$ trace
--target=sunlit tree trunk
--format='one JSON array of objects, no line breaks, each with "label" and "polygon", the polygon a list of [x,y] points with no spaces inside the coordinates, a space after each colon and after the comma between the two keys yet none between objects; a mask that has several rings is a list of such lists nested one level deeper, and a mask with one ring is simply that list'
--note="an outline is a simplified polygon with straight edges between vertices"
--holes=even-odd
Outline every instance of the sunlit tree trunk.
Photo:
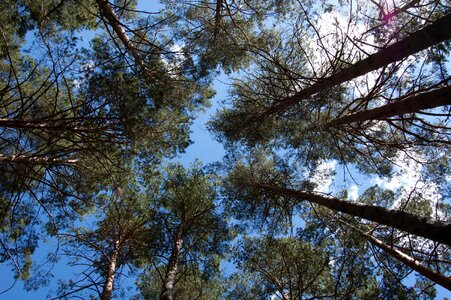
[{"label": "sunlit tree trunk", "polygon": [[278,292],[281,294],[283,300],[292,300],[292,299],[284,290],[283,286],[278,279],[272,276],[268,279],[272,280],[276,287]]},{"label": "sunlit tree trunk", "polygon": [[356,227],[351,225],[343,222],[358,232],[369,242],[373,245],[381,249],[404,264],[417,272],[422,275],[436,283],[450,290],[451,290],[451,278],[437,272],[425,266],[413,258],[398,250],[390,246],[378,239],[364,232]]},{"label": "sunlit tree trunk", "polygon": [[[383,49],[328,77],[321,79],[312,85],[302,90],[293,96],[285,98],[263,113],[264,117],[281,113],[290,107],[317,93],[376,70],[389,64],[400,60],[441,42],[451,39],[451,14],[448,14],[420,30],[411,34],[402,40],[398,41]],[[262,116],[261,115],[251,120],[257,123]]]},{"label": "sunlit tree trunk", "polygon": [[169,261],[165,277],[163,283],[162,292],[159,300],[173,300],[174,290],[174,286],[177,273],[178,266],[178,262],[183,241],[183,225],[180,225],[177,230],[173,247]]},{"label": "sunlit tree trunk", "polygon": [[102,292],[101,296],[101,300],[110,300],[112,295],[115,275],[117,262],[117,259],[119,251],[119,242],[118,239],[115,243],[115,247],[112,252],[110,257],[109,258],[108,270],[107,271],[106,279]]},{"label": "sunlit tree trunk", "polygon": [[355,122],[362,122],[372,120],[381,120],[400,115],[443,106],[447,105],[451,105],[451,86],[445,87],[428,92],[417,94],[398,101],[393,102],[370,110],[362,111],[335,119],[327,123],[324,127],[327,128]]},{"label": "sunlit tree trunk", "polygon": [[352,202],[341,200],[337,198],[312,192],[301,191],[262,184],[257,185],[269,192],[278,195],[288,196],[311,202],[328,208],[337,211],[362,218],[398,229],[409,233],[427,238],[440,243],[451,245],[451,223],[436,221],[405,212],[386,208],[378,206],[369,205],[356,202]]},{"label": "sunlit tree trunk", "polygon": [[68,159],[50,158],[41,156],[37,156],[17,155],[8,156],[1,154],[0,155],[0,162],[21,163],[27,164],[42,165],[64,165],[68,166],[71,165],[75,165],[78,163],[78,159]]},{"label": "sunlit tree trunk", "polygon": [[137,65],[139,65],[143,72],[146,76],[148,80],[154,79],[150,71],[147,67],[142,57],[138,51],[134,44],[131,40],[127,35],[117,16],[112,7],[108,2],[108,0],[96,0],[97,3],[103,15],[108,21],[108,23],[113,29],[127,50],[133,57]]},{"label": "sunlit tree trunk", "polygon": [[104,133],[101,132],[113,127],[112,125],[93,127],[75,126],[75,123],[69,124],[63,124],[64,120],[53,120],[49,122],[38,121],[34,120],[18,120],[14,119],[0,118],[0,127],[20,129],[26,129],[31,130],[35,129],[47,131],[61,131],[84,132],[97,132]]}]

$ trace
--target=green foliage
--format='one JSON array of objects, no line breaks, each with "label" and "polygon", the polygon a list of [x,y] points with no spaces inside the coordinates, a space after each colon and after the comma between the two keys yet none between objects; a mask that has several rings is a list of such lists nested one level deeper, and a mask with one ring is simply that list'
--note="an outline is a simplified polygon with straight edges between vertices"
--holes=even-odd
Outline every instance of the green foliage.
[{"label": "green foliage", "polygon": [[[77,218],[93,209],[93,202],[90,198],[94,193],[105,189],[110,176],[121,174],[128,165],[141,166],[143,171],[152,170],[163,158],[172,157],[189,146],[189,126],[195,114],[207,105],[212,92],[208,87],[209,80],[194,82],[196,68],[187,55],[179,67],[169,70],[164,63],[172,64],[174,59],[164,59],[166,41],[161,37],[162,46],[148,57],[149,67],[154,69],[157,80],[151,84],[142,78],[123,55],[112,37],[100,33],[97,4],[92,1],[49,1],[37,1],[1,2],[2,33],[0,39],[1,56],[0,67],[0,111],[2,135],[0,141],[0,170],[4,175],[0,180],[2,196],[10,199],[0,222],[10,224],[1,240],[5,243],[3,260],[9,260],[17,267],[12,255],[7,255],[9,230],[20,232],[12,237],[28,241],[35,246],[37,240],[34,227],[42,223],[45,227],[46,234],[55,235]],[[116,1],[115,6],[122,20],[138,24],[138,16],[131,11],[136,5],[136,1]],[[80,51],[78,32],[87,29],[98,29],[99,37],[92,40],[91,49]],[[35,247],[20,246],[17,255],[32,253]],[[21,224],[16,220],[25,220],[34,214],[38,215],[37,221]],[[26,33],[28,45],[23,44]]]},{"label": "green foliage", "polygon": [[[294,153],[307,164],[323,159],[335,159],[344,164],[353,164],[366,173],[390,174],[393,160],[399,151],[412,151],[414,147],[424,149],[449,143],[445,128],[449,128],[443,115],[434,114],[435,120],[431,121],[427,114],[408,115],[333,126],[327,124],[339,117],[379,106],[383,103],[396,101],[396,95],[400,96],[429,89],[448,81],[446,67],[443,60],[438,74],[433,63],[419,63],[418,58],[428,56],[424,53],[415,54],[417,62],[404,59],[400,64],[393,64],[340,84],[335,84],[329,75],[337,74],[380,48],[369,49],[377,30],[385,28],[384,34],[388,40],[403,37],[410,33],[423,27],[416,22],[426,13],[421,6],[413,4],[414,16],[401,14],[393,25],[397,29],[371,24],[375,20],[367,17],[374,13],[374,5],[362,5],[355,9],[341,2],[333,11],[327,9],[327,1],[321,6],[313,6],[307,10],[300,2],[290,9],[300,14],[295,20],[286,19],[275,29],[278,35],[269,34],[266,43],[256,45],[255,49],[247,50],[253,54],[252,69],[243,71],[234,83],[227,106],[218,112],[209,125],[219,139],[228,145],[243,144],[249,146],[262,146],[280,149]],[[311,94],[305,92],[316,85],[324,86]],[[340,12],[348,12],[353,15],[347,20]],[[437,7],[434,11],[441,14],[443,7]],[[263,31],[260,36],[264,37],[267,31]],[[391,30],[397,32],[390,35]]]},{"label": "green foliage", "polygon": [[238,1],[222,1],[218,12],[216,2],[200,1],[176,1],[168,0],[163,2],[167,9],[163,18],[170,16],[172,29],[175,37],[181,40],[190,53],[199,57],[201,73],[206,75],[219,66],[228,74],[242,67],[248,67],[252,54],[252,50],[263,45],[269,39],[262,38],[259,31],[265,28],[267,20],[272,18],[276,20],[289,13],[294,1]]},{"label": "green foliage", "polygon": [[227,217],[216,198],[216,192],[212,175],[204,173],[198,161],[187,170],[178,164],[168,165],[161,188],[161,195],[157,201],[156,206],[159,211],[159,223],[165,225],[158,242],[159,246],[152,250],[152,263],[147,266],[147,271],[140,279],[138,284],[144,299],[157,299],[161,293],[164,277],[170,262],[169,258],[174,248],[175,241],[181,229],[181,251],[179,257],[177,257],[178,269],[175,279],[174,294],[177,299],[190,299],[195,296],[205,299],[217,298],[221,291],[221,287],[213,288],[219,280],[219,264],[228,249],[228,242],[233,238],[233,234],[229,229],[227,222]]},{"label": "green foliage", "polygon": [[[146,194],[141,192],[133,178],[128,179],[124,178],[114,181],[117,188],[105,194],[99,195],[96,200],[97,210],[89,217],[94,217],[95,223],[90,226],[75,226],[67,233],[60,233],[64,239],[63,249],[64,254],[70,258],[70,265],[76,268],[82,264],[85,268],[77,275],[78,279],[60,283],[58,290],[54,292],[63,298],[70,297],[74,295],[86,297],[93,294],[90,287],[95,286],[98,290],[102,291],[110,264],[114,259],[115,267],[116,281],[120,280],[121,272],[127,267],[136,268],[149,261],[149,250],[156,246],[158,234],[161,229],[155,218],[156,212],[152,204],[152,199],[148,198]],[[116,293],[120,294],[120,288],[118,288]],[[84,223],[90,222],[85,218]]]},{"label": "green foliage", "polygon": [[[33,254],[39,243],[49,239],[61,241],[61,250],[74,268],[74,280],[61,281],[54,294],[62,298],[98,299],[108,278],[115,274],[113,298],[130,296],[119,280],[126,275],[134,277],[140,294],[135,299],[159,299],[170,269],[174,270],[174,299],[267,299],[274,296],[287,300],[310,298],[371,299],[431,299],[437,295],[430,281],[418,275],[414,285],[410,268],[369,244],[369,235],[444,275],[449,271],[449,248],[351,215],[342,214],[290,194],[270,190],[266,186],[310,192],[323,190],[315,175],[326,177],[334,176],[318,168],[325,162],[336,161],[345,169],[387,177],[396,171],[403,155],[422,165],[414,191],[402,187],[394,191],[367,185],[357,202],[391,208],[442,221],[449,219],[449,107],[344,122],[342,118],[449,85],[448,66],[450,42],[444,42],[366,74],[358,73],[371,63],[359,63],[347,81],[334,78],[334,74],[346,75],[349,67],[446,15],[450,6],[442,1],[399,1],[391,8],[389,1],[274,1],[270,0],[198,1],[162,1],[166,8],[155,14],[136,11],[137,0],[115,0],[107,3],[115,12],[108,17],[94,0],[3,0],[0,4],[0,208],[0,263],[12,267],[15,278],[25,281],[25,289],[36,289],[49,283],[51,275],[34,267]],[[209,85],[220,71],[233,76],[229,97],[207,126],[228,149],[226,160],[207,171],[199,161],[186,170],[181,164],[168,162],[190,146],[190,126],[196,115],[207,107],[215,92]],[[221,264],[227,256],[238,270],[224,279]],[[337,197],[351,201],[345,188]],[[89,46],[81,43],[85,33],[89,38]],[[50,255],[50,262],[58,262],[58,255]]]},{"label": "green foliage", "polygon": [[[186,300],[195,299],[206,300],[221,299],[225,289],[223,286],[222,279],[204,275],[199,269],[194,266],[188,266],[183,268],[183,276],[178,279],[174,295],[175,299]],[[156,300],[160,299],[162,283],[161,273],[158,273],[157,269],[151,269],[142,275],[137,285],[141,293],[136,299]]]},{"label": "green foliage", "polygon": [[[332,297],[356,299],[371,299],[371,295],[377,295],[377,290],[375,278],[368,263],[364,264],[358,263],[364,261],[364,252],[359,251],[360,246],[345,245],[341,248],[330,248],[332,242],[309,244],[307,235],[302,234],[302,240],[294,237],[283,237],[279,238],[269,237],[246,239],[238,246],[238,253],[235,255],[240,272],[235,275],[250,274],[247,290],[252,296],[263,299],[276,294],[285,299],[299,299],[321,297]],[[240,286],[231,286],[231,295],[235,294]]]}]

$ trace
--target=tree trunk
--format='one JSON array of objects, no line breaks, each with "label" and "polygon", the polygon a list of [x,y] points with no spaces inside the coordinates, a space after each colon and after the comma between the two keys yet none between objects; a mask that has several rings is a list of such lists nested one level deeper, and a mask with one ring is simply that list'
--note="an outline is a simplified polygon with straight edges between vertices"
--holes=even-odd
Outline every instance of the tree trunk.
[{"label": "tree trunk", "polygon": [[221,24],[221,20],[222,14],[221,16],[222,8],[222,4],[223,0],[218,0],[216,1],[215,20],[214,37],[216,42],[216,40],[220,31]]},{"label": "tree trunk", "polygon": [[109,257],[109,261],[106,279],[105,282],[102,292],[101,296],[101,300],[110,300],[112,295],[114,279],[116,270],[117,258],[119,250],[119,241],[116,241],[114,250],[112,252],[111,256]]},{"label": "tree trunk", "polygon": [[75,126],[75,124],[70,125],[61,123],[61,120],[51,120],[50,122],[46,122],[33,120],[18,120],[14,119],[0,118],[0,127],[10,128],[25,129],[30,130],[35,129],[47,131],[62,131],[85,132],[100,132],[112,128],[112,125],[103,126],[95,127],[91,127]]},{"label": "tree trunk", "polygon": [[282,113],[290,107],[317,93],[365,74],[402,59],[444,41],[451,39],[451,14],[447,14],[433,23],[397,42],[396,42],[385,48],[328,77],[321,79],[317,82],[294,95],[281,100],[276,104],[257,117],[251,119],[251,123],[257,123],[264,117]]},{"label": "tree trunk", "polygon": [[358,228],[345,222],[342,222],[356,230],[360,234],[369,242],[375,246],[381,249],[401,262],[425,277],[442,286],[451,291],[451,278],[437,272],[425,266],[413,258],[398,250],[390,246],[378,239],[364,232]]},{"label": "tree trunk", "polygon": [[370,205],[354,202],[345,201],[334,197],[322,195],[312,192],[300,191],[263,184],[258,184],[258,186],[274,194],[288,196],[308,201],[328,208],[337,211],[362,218],[398,229],[409,233],[427,238],[437,242],[446,244],[451,246],[451,223],[431,220],[427,218],[401,211],[389,209],[383,207]]},{"label": "tree trunk", "polygon": [[406,12],[409,8],[413,7],[421,1],[419,0],[413,0],[406,4],[405,6],[398,8],[395,5],[395,8],[391,11],[384,12],[382,8],[380,7],[381,13],[380,11],[379,20],[386,24],[387,23],[393,18],[397,16],[401,13]]},{"label": "tree trunk", "polygon": [[51,158],[40,156],[36,156],[16,155],[8,156],[1,154],[0,155],[0,162],[21,163],[27,164],[42,165],[61,165],[68,166],[75,165],[79,162],[78,161],[77,159],[67,159]]},{"label": "tree trunk", "polygon": [[274,284],[277,290],[281,295],[283,300],[291,300],[290,296],[284,291],[284,289],[283,285],[278,278],[274,276],[269,272],[266,270],[264,266],[261,266],[258,262],[256,265],[256,269],[264,275],[268,280]]},{"label": "tree trunk", "polygon": [[328,128],[356,122],[361,122],[373,120],[383,120],[392,117],[409,113],[417,112],[417,111],[439,107],[447,105],[451,105],[451,86],[447,86],[428,92],[422,93],[405,98],[370,110],[362,111],[335,119],[327,123],[323,128]]},{"label": "tree trunk", "polygon": [[283,286],[277,278],[268,278],[273,281],[274,285],[275,284],[278,291],[281,295],[283,300],[291,300],[291,297],[284,291]]},{"label": "tree trunk", "polygon": [[171,255],[169,261],[165,277],[163,282],[162,291],[160,296],[160,300],[173,300],[175,279],[176,277],[178,266],[178,261],[183,241],[183,225],[180,225],[177,230],[173,247]]},{"label": "tree trunk", "polygon": [[130,53],[133,57],[136,63],[142,70],[149,82],[151,82],[155,79],[151,72],[147,67],[143,59],[134,44],[127,35],[112,7],[107,0],[96,0],[98,5],[101,10],[103,16],[107,19],[109,24],[113,29],[125,47]]}]

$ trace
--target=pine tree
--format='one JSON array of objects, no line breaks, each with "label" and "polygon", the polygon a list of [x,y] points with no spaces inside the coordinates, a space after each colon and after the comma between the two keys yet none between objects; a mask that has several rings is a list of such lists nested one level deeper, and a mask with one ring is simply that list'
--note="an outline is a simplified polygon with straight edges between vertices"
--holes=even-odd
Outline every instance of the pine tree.
[{"label": "pine tree", "polygon": [[203,172],[199,165],[194,165],[189,169],[185,171],[181,165],[171,165],[167,172],[167,178],[161,200],[161,204],[167,212],[162,217],[166,226],[166,237],[163,241],[161,250],[168,249],[161,252],[160,256],[166,257],[166,262],[163,262],[162,283],[160,299],[175,299],[177,292],[177,282],[184,276],[184,272],[190,272],[194,267],[195,275],[198,269],[208,277],[218,271],[219,265],[219,260],[224,254],[226,243],[231,237],[224,219],[224,215],[220,214],[216,199],[216,192],[214,188],[212,178]]},{"label": "pine tree", "polygon": [[[32,234],[34,230],[18,230],[23,226],[32,227],[48,219],[54,229],[63,228],[66,223],[89,210],[90,196],[103,188],[110,175],[122,171],[123,166],[133,161],[149,169],[165,157],[171,157],[189,145],[189,125],[195,113],[207,105],[212,93],[208,86],[208,80],[195,82],[197,70],[191,57],[175,58],[165,37],[161,34],[153,44],[162,44],[141,57],[159,80],[150,83],[138,75],[143,71],[131,64],[122,47],[116,45],[116,36],[107,34],[111,25],[98,22],[98,5],[90,1],[68,2],[47,1],[39,3],[20,1],[20,3],[2,3],[2,17],[7,24],[0,40],[1,49],[0,126],[2,133],[0,140],[0,169],[2,173],[0,184],[5,204],[2,208],[2,260],[16,261],[21,254],[31,255],[37,242],[37,234]],[[141,19],[131,12],[136,2],[117,1],[113,4],[116,16],[133,27],[140,27]],[[97,29],[98,36],[92,39],[90,49],[80,49],[80,32],[84,29]],[[27,241],[20,251],[12,252],[8,239]],[[30,46],[24,44],[24,36],[33,29],[36,37],[29,39]],[[144,38],[154,32],[145,31],[140,33]],[[148,44],[140,43],[140,51],[148,48]],[[40,217],[35,221],[32,215],[39,212]],[[17,214],[17,208],[26,207],[22,212]],[[129,40],[141,38],[137,36],[130,36]],[[20,237],[29,231],[30,237]],[[159,28],[148,26],[157,33]]]}]

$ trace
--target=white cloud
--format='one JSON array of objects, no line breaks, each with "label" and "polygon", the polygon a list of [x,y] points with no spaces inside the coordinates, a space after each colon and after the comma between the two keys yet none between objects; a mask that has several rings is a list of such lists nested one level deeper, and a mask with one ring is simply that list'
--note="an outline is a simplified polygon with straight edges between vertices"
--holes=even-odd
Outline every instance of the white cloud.
[{"label": "white cloud", "polygon": [[378,176],[373,177],[370,181],[386,189],[388,189],[399,193],[398,197],[393,204],[393,208],[398,207],[400,203],[407,201],[411,197],[421,197],[422,199],[429,200],[434,212],[437,203],[442,197],[440,194],[438,186],[432,182],[423,180],[421,173],[423,165],[425,161],[423,157],[417,153],[412,151],[413,152],[399,152],[395,160],[394,175],[389,178],[386,177],[382,178]]},{"label": "white cloud", "polygon": [[379,176],[375,176],[371,178],[371,183],[376,185],[381,186],[384,184],[385,180],[379,177]]},{"label": "white cloud", "polygon": [[[367,24],[356,19],[349,19],[349,11],[345,12],[336,10],[325,12],[317,19],[316,26],[317,35],[312,35],[308,43],[309,51],[309,58],[316,73],[323,74],[330,71],[330,62],[335,60],[340,53],[351,53],[352,56],[340,58],[350,63],[355,62],[378,50],[376,47],[372,46],[377,44],[373,34],[366,34],[369,28]],[[355,97],[361,97],[365,96],[375,83],[379,76],[378,72],[371,72],[350,81],[350,84],[354,85],[354,93]]]},{"label": "white cloud", "polygon": [[312,173],[311,180],[314,183],[318,185],[316,191],[324,193],[330,193],[330,187],[332,184],[334,177],[334,173],[336,168],[337,162],[336,160],[329,160],[325,161],[322,161]]},{"label": "white cloud", "polygon": [[81,84],[81,82],[77,79],[73,79],[73,81],[72,81],[75,88],[78,88],[76,89],[80,88]]},{"label": "white cloud", "polygon": [[359,187],[355,184],[351,186],[348,190],[348,198],[351,200],[357,200],[357,199],[359,195],[358,191],[359,189]]},{"label": "white cloud", "polygon": [[183,63],[186,58],[186,57],[183,52],[183,45],[175,44],[174,44],[169,47],[169,54],[161,54],[160,57],[163,64],[171,77],[175,78],[180,74],[180,70],[179,70]]},{"label": "white cloud", "polygon": [[386,189],[394,191],[402,187],[407,190],[411,190],[417,183],[420,180],[423,158],[415,152],[411,152],[407,153],[403,151],[399,152],[394,161],[394,175],[390,178],[383,178],[377,177],[373,179],[377,184]]},{"label": "white cloud", "polygon": [[95,62],[93,60],[89,60],[87,61],[81,65],[82,72],[83,71],[88,72],[92,70],[95,66]]}]

